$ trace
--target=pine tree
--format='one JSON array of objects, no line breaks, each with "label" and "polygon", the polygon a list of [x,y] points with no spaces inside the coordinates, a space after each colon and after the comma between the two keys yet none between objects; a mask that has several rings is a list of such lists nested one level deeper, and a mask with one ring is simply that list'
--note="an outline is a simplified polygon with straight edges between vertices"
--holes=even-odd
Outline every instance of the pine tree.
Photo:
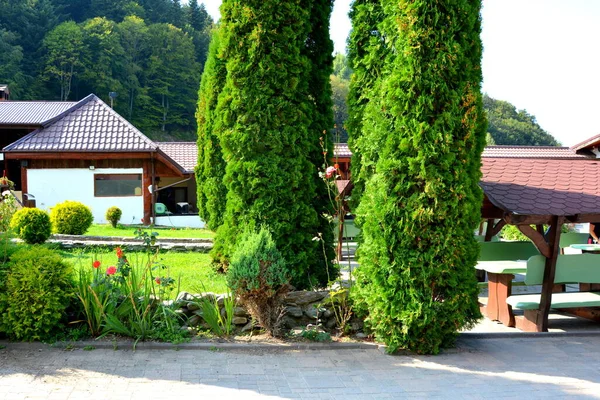
[{"label": "pine tree", "polygon": [[212,36],[208,57],[202,77],[199,92],[198,105],[196,116],[198,127],[198,164],[196,168],[196,172],[198,211],[201,218],[206,222],[209,229],[216,230],[222,223],[227,191],[223,182],[225,171],[225,164],[218,135],[214,128],[215,113],[218,97],[224,87],[226,74],[225,60],[219,57],[221,41],[220,29],[216,29]]},{"label": "pine tree", "polygon": [[225,181],[228,192],[223,225],[218,230],[212,255],[215,260],[226,264],[235,248],[237,237],[246,226],[250,228],[264,225],[272,234],[277,246],[290,266],[293,285],[307,288],[312,280],[321,279],[310,273],[326,266],[322,265],[322,243],[313,240],[321,228],[320,218],[315,208],[317,170],[312,160],[315,140],[310,129],[316,103],[310,99],[308,84],[312,64],[306,55],[306,41],[311,31],[309,22],[311,9],[303,0],[250,0],[244,2],[226,1],[222,4],[223,54],[228,61],[226,84],[219,98],[215,125],[220,132],[224,157],[227,163]]},{"label": "pine tree", "polygon": [[[478,257],[478,247],[472,232],[479,220],[482,195],[479,187],[481,156],[485,139],[486,126],[480,90],[482,76],[481,69],[480,10],[482,1],[460,0],[431,2],[427,0],[399,1],[383,0],[384,19],[378,25],[389,49],[384,71],[364,110],[363,131],[376,130],[375,135],[383,138],[376,164],[369,177],[357,212],[363,220],[362,229],[363,237],[357,274],[359,297],[369,311],[368,323],[378,337],[385,341],[390,351],[405,347],[420,353],[436,353],[441,348],[452,345],[459,330],[470,326],[480,317],[477,298],[478,291],[473,267]],[[374,160],[363,154],[363,165]]]}]

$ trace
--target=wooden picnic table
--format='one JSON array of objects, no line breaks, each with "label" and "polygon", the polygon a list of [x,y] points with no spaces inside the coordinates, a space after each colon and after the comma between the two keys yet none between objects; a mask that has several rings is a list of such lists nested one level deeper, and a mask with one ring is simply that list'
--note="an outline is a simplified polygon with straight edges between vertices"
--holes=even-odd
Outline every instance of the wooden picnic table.
[{"label": "wooden picnic table", "polygon": [[499,321],[505,325],[511,327],[515,327],[515,319],[511,308],[506,301],[511,294],[512,287],[512,283],[515,274],[526,273],[527,267],[527,260],[504,260],[500,261],[479,261],[475,268],[487,271],[488,281],[488,301],[486,306],[482,308],[482,313],[490,319]]}]

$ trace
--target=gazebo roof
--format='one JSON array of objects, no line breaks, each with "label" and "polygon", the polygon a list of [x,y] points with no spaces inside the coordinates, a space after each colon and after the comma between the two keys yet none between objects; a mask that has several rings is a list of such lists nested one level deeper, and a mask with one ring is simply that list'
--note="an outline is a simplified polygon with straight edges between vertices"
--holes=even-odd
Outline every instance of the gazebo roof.
[{"label": "gazebo roof", "polygon": [[482,158],[482,171],[483,175],[480,184],[488,200],[496,207],[505,212],[517,215],[544,216],[556,215],[577,218],[585,214],[600,214],[600,160],[587,158],[583,159],[519,158]]}]

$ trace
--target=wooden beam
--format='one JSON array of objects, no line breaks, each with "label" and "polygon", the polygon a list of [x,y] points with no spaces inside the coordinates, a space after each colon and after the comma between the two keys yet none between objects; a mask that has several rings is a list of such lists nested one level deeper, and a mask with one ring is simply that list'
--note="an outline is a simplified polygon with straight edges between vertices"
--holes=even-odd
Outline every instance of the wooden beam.
[{"label": "wooden beam", "polygon": [[534,244],[540,252],[544,257],[549,258],[551,257],[551,250],[548,243],[543,235],[529,225],[517,225],[517,228],[526,236],[531,239]]},{"label": "wooden beam", "polygon": [[544,277],[540,302],[539,313],[539,317],[537,320],[537,327],[540,332],[548,332],[548,318],[554,286],[555,273],[559,247],[561,230],[564,221],[564,217],[554,216],[551,224],[550,225],[550,231],[548,236],[549,240],[548,244],[550,249],[550,257],[547,257],[544,272]]},{"label": "wooden beam", "polygon": [[544,225],[550,225],[553,215],[527,215],[505,214],[504,218],[507,224],[514,225],[539,225],[537,224]]},{"label": "wooden beam", "polygon": [[143,167],[142,185],[143,205],[143,223],[148,226],[151,222],[152,209],[152,194],[149,192],[148,187],[153,184],[152,179],[152,173],[150,164],[149,160],[144,160]]},{"label": "wooden beam", "polygon": [[25,194],[28,190],[27,177],[27,167],[26,167],[21,166],[21,183],[22,199],[25,205],[25,200],[27,200]]}]

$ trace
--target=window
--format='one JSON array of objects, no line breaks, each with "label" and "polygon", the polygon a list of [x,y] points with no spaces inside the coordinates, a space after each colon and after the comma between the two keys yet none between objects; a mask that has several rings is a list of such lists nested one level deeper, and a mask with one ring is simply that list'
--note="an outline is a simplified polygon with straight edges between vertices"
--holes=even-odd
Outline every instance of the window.
[{"label": "window", "polygon": [[137,196],[142,196],[142,174],[94,174],[94,193],[95,197],[114,197]]}]

